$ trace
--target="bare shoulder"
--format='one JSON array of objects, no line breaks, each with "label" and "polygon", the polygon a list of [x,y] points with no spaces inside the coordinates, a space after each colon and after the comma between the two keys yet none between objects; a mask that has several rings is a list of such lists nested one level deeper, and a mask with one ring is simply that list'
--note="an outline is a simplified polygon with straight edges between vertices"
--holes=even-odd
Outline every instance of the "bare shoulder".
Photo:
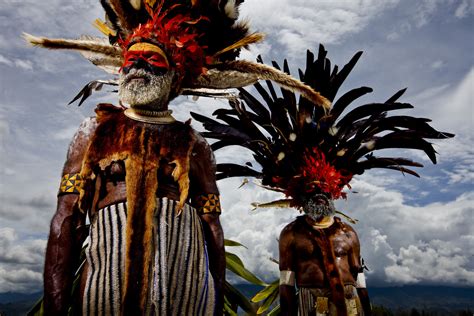
[{"label": "bare shoulder", "polygon": [[215,168],[216,162],[215,158],[214,153],[211,147],[204,137],[198,132],[193,129],[194,137],[195,137],[195,141],[192,152],[192,156],[199,159],[192,159],[195,163],[197,162],[204,163],[207,168],[211,167],[215,174]]},{"label": "bare shoulder", "polygon": [[296,227],[298,226],[297,220],[295,220],[284,227],[280,234],[280,242],[284,241],[285,240],[292,240],[294,237],[296,231],[297,231]]},{"label": "bare shoulder", "polygon": [[89,117],[84,119],[73,137],[68,149],[66,162],[64,168],[65,172],[79,172],[80,166],[78,170],[78,165],[82,163],[83,157],[87,149],[90,139],[97,127],[97,121],[95,117]]},{"label": "bare shoulder", "polygon": [[345,232],[355,233],[355,231],[352,226],[347,223],[343,221],[338,217],[336,217],[334,218],[336,222],[342,230],[347,231]]},{"label": "bare shoulder", "polygon": [[338,218],[336,218],[340,226],[340,227],[345,234],[352,242],[353,243],[358,244],[359,242],[358,236],[356,232],[352,226],[347,223],[344,222]]}]

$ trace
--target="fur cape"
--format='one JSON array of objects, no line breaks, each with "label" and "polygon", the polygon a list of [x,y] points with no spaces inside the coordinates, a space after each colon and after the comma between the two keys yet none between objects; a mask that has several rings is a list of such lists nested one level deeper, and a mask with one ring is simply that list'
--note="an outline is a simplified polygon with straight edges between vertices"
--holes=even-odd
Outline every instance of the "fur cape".
[{"label": "fur cape", "polygon": [[[90,141],[83,163],[81,175],[87,182],[91,182],[96,178],[100,179],[100,175],[114,162],[124,161],[126,176],[125,176],[127,195],[127,211],[125,275],[122,297],[123,315],[135,314],[139,311],[145,312],[145,306],[148,295],[149,280],[152,251],[152,230],[153,216],[156,205],[156,194],[158,187],[158,172],[160,161],[164,160],[175,166],[172,175],[175,181],[179,184],[180,198],[177,212],[181,210],[188,197],[189,181],[190,155],[196,140],[194,132],[189,124],[177,122],[165,125],[154,125],[133,121],[124,115],[124,109],[108,104],[101,104],[96,108],[98,126]],[[81,195],[81,208],[83,203]]]}]

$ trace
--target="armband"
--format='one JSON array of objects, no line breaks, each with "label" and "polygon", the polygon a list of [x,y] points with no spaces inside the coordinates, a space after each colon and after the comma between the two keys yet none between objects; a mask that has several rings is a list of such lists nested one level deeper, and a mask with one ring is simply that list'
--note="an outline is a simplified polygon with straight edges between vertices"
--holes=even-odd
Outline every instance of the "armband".
[{"label": "armband", "polygon": [[356,283],[356,288],[366,288],[366,282],[364,273],[362,272],[363,273],[358,273]]},{"label": "armband", "polygon": [[219,195],[213,194],[203,194],[205,195],[200,195],[194,198],[193,199],[193,206],[198,210],[196,211],[200,214],[217,213],[221,213],[221,206],[220,202]]},{"label": "armband", "polygon": [[294,271],[286,270],[282,270],[284,271],[280,271],[280,280],[279,284],[282,285],[294,286],[295,284],[295,273]]},{"label": "armband", "polygon": [[76,173],[72,174],[67,174],[63,175],[60,186],[59,190],[58,195],[69,194],[79,194],[82,190],[84,183],[83,179],[79,173]]}]

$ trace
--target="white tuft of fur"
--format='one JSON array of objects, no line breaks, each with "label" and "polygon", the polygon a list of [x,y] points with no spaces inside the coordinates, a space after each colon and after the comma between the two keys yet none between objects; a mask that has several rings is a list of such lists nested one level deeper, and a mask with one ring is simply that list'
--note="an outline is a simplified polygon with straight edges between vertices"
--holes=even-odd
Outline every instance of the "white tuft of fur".
[{"label": "white tuft of fur", "polygon": [[226,15],[230,18],[235,20],[237,19],[239,14],[238,9],[236,5],[235,0],[228,0],[224,8],[225,12]]},{"label": "white tuft of fur", "polygon": [[44,43],[44,39],[40,37],[34,36],[30,34],[23,32],[22,35],[23,38],[29,43],[34,46],[42,45]]},{"label": "white tuft of fur", "polygon": [[141,5],[141,0],[129,0],[130,3],[134,9],[138,11],[139,9],[140,11]]}]

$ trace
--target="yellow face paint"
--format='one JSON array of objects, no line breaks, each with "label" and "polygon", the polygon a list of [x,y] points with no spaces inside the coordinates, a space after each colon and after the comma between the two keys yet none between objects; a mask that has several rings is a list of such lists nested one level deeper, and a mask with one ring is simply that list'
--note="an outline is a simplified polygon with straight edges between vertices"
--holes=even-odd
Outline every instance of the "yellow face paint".
[{"label": "yellow face paint", "polygon": [[159,54],[163,59],[163,60],[169,68],[169,64],[167,56],[161,48],[155,45],[148,43],[144,42],[140,42],[134,44],[128,48],[128,52],[135,51],[153,52]]}]

